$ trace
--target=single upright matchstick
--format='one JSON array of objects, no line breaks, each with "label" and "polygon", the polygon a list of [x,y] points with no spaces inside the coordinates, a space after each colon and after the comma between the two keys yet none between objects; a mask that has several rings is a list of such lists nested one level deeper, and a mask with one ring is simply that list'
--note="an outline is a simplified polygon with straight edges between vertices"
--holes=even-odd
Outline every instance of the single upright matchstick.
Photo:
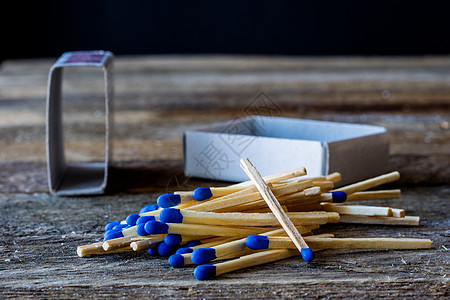
[{"label": "single upright matchstick", "polygon": [[306,243],[301,235],[291,221],[282,208],[278,201],[269,188],[260,174],[248,159],[240,159],[241,166],[246,173],[255,185],[263,198],[267,203],[269,207],[272,211],[288,235],[299,250],[302,256],[305,261],[310,261],[314,258],[314,254],[310,248]]}]

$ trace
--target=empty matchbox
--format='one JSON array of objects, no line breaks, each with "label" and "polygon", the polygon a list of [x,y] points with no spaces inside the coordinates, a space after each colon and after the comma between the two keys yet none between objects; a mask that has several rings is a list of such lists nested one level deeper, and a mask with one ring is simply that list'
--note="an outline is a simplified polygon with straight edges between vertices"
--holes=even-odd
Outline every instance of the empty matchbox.
[{"label": "empty matchbox", "polygon": [[[111,131],[111,110],[114,93],[113,92],[113,79],[112,75],[113,61],[113,53],[106,51],[81,51],[77,52],[65,52],[50,69],[48,83],[46,132],[48,181],[51,193],[59,195],[70,195],[99,194],[103,193],[107,185],[108,169],[108,163],[110,155],[110,150],[109,143]],[[63,95],[62,83],[63,79],[63,69],[69,67],[91,67],[102,68],[104,73],[105,89],[105,157],[103,162],[67,162],[65,157],[64,150],[63,123],[62,117]]]},{"label": "empty matchbox", "polygon": [[240,158],[249,158],[258,169],[263,176],[300,167],[306,167],[309,177],[322,176],[338,171],[343,175],[339,185],[343,185],[362,180],[382,174],[386,171],[389,151],[389,137],[385,128],[377,126],[297,119],[274,117],[255,116],[241,119],[241,118],[184,132],[184,153],[185,175],[216,180],[230,181],[235,182],[249,180],[239,165]]}]

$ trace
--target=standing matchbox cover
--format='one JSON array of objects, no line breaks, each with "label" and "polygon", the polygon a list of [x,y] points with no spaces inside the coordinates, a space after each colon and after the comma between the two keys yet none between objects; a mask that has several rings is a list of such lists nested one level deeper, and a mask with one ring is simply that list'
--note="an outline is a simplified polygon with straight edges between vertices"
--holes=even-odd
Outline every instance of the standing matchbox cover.
[{"label": "standing matchbox cover", "polygon": [[[112,104],[114,95],[113,82],[113,66],[114,54],[108,51],[96,50],[94,51],[83,51],[65,52],[61,56],[50,69],[48,80],[46,130],[47,168],[49,189],[52,194],[68,196],[73,195],[79,195],[102,194],[106,188],[108,173],[108,166],[111,149],[109,141],[110,141],[112,124]],[[68,162],[65,157],[64,146],[63,121],[63,104],[64,106],[63,83],[64,69],[73,67],[101,68],[103,70],[104,90],[105,124],[105,150],[104,160],[99,162]]]},{"label": "standing matchbox cover", "polygon": [[296,168],[305,167],[308,173],[306,177],[324,176],[337,171],[342,174],[341,186],[359,181],[385,173],[387,169],[389,150],[389,136],[385,128],[378,126],[300,119],[265,116],[253,116],[205,126],[194,130],[189,130],[184,133],[184,153],[185,175],[195,177],[225,181],[238,182],[247,180],[247,176],[240,166],[240,158],[248,156],[263,176]]}]

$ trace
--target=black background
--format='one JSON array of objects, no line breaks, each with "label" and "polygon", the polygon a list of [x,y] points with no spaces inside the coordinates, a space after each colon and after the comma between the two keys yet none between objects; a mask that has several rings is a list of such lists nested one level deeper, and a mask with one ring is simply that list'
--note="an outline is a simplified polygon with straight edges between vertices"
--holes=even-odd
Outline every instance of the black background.
[{"label": "black background", "polygon": [[116,54],[151,54],[208,53],[279,55],[421,55],[450,53],[450,13],[444,1],[266,1],[139,1],[112,0],[108,1],[82,0],[78,1],[38,1],[3,3],[1,23],[2,27],[2,46],[0,50],[0,60],[12,58],[55,57],[66,51],[108,49]]}]

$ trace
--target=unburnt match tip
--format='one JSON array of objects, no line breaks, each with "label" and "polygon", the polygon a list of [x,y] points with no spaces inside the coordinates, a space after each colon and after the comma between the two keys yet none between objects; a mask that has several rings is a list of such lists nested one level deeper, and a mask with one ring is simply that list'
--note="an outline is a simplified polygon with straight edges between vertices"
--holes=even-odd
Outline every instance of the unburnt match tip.
[{"label": "unburnt match tip", "polygon": [[[172,255],[171,255],[168,260],[169,265],[173,266],[174,267],[180,267],[184,266],[184,257],[180,254],[176,253]],[[178,248],[177,252],[179,250]]]},{"label": "unburnt match tip", "polygon": [[140,218],[140,215],[138,214],[131,214],[127,216],[126,221],[127,224],[132,226],[136,225],[136,221]]},{"label": "unburnt match tip", "polygon": [[157,202],[158,206],[164,208],[175,206],[181,203],[181,199],[180,195],[176,194],[163,194],[158,197]]},{"label": "unburnt match tip", "polygon": [[145,227],[146,223],[142,223],[138,225],[137,225],[136,229],[136,233],[140,236],[147,236],[148,234],[146,230],[145,231]]},{"label": "unburnt match tip", "polygon": [[183,219],[183,215],[181,213],[179,209],[171,208],[166,208],[162,210],[159,215],[159,219],[161,222],[168,223],[181,223]]},{"label": "unburnt match tip", "polygon": [[155,256],[159,255],[158,248],[159,245],[148,249],[148,254],[153,255],[151,256]]},{"label": "unburnt match tip", "polygon": [[145,222],[144,228],[148,235],[149,234],[166,234],[168,231],[169,226],[167,224],[157,221],[150,221],[146,223]]},{"label": "unburnt match tip", "polygon": [[193,251],[193,249],[189,247],[183,247],[178,249],[177,249],[175,253],[177,254],[181,254],[192,253]]},{"label": "unburnt match tip", "polygon": [[123,233],[122,233],[121,229],[119,230],[111,230],[107,232],[104,236],[103,242],[105,242],[109,240],[119,238],[124,237]]},{"label": "unburnt match tip", "polygon": [[333,191],[332,193],[331,191],[332,197],[332,202],[335,203],[342,203],[346,201],[347,199],[347,194],[345,192],[341,191]]},{"label": "unburnt match tip", "polygon": [[193,274],[196,279],[200,280],[204,280],[212,278],[216,276],[216,266],[208,264],[204,264],[206,265],[200,265],[195,268]]},{"label": "unburnt match tip", "polygon": [[105,231],[105,232],[110,230],[114,228],[116,225],[120,225],[121,222],[119,221],[113,221],[115,222],[110,222],[106,224],[104,229]]},{"label": "unburnt match tip", "polygon": [[158,246],[158,251],[159,255],[164,256],[170,256],[174,254],[179,247],[177,245],[173,246],[168,245],[164,242],[161,242]]},{"label": "unburnt match tip", "polygon": [[164,237],[164,241],[167,245],[172,246],[178,245],[180,244],[182,240],[182,236],[178,234],[168,234]]},{"label": "unburnt match tip", "polygon": [[269,238],[268,240],[267,236],[259,235],[249,235],[245,240],[245,245],[249,248],[254,250],[267,249],[268,249],[269,245]]},{"label": "unburnt match tip", "polygon": [[213,248],[200,248],[196,249],[192,252],[191,259],[194,264],[203,264],[208,262],[217,258],[215,249]]},{"label": "unburnt match tip", "polygon": [[144,224],[149,221],[155,220],[155,217],[153,216],[141,216],[143,217],[139,217],[136,222],[136,225]]},{"label": "unburnt match tip", "polygon": [[206,200],[212,197],[214,195],[209,187],[199,187],[194,190],[192,195],[195,200],[200,201]]},{"label": "unburnt match tip", "polygon": [[148,204],[150,205],[147,205],[141,208],[141,211],[140,209],[139,214],[142,214],[147,212],[154,211],[158,209],[158,205],[152,204]]},{"label": "unburnt match tip", "polygon": [[313,252],[310,248],[302,248],[300,252],[303,259],[307,262],[308,262],[314,259],[315,256]]},{"label": "unburnt match tip", "polygon": [[201,244],[201,241],[199,240],[193,240],[188,242],[183,246],[186,247],[192,247],[197,246]]}]

